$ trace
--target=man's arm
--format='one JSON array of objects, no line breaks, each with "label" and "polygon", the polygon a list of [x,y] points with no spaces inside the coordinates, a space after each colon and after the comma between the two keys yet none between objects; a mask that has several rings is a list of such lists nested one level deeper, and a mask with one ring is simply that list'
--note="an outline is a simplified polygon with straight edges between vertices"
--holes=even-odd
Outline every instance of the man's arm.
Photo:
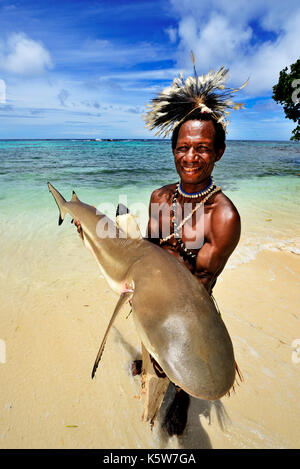
[{"label": "man's arm", "polygon": [[240,237],[241,228],[240,217],[234,206],[227,203],[226,206],[222,205],[216,209],[215,213],[212,214],[209,237],[200,250],[197,256],[195,275],[210,293],[218,276],[224,268],[228,259],[237,245]]},{"label": "man's arm", "polygon": [[160,201],[159,192],[159,189],[153,191],[150,198],[149,209],[149,220],[148,222],[146,236],[148,240],[155,244],[159,244],[159,218],[156,216],[158,215],[157,211],[152,210],[152,204],[161,202]]}]

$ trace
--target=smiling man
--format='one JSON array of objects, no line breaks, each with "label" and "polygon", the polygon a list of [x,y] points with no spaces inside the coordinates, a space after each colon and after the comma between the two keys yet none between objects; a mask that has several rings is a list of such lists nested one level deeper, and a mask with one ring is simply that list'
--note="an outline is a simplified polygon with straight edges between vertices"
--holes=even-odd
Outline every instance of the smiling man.
[{"label": "smiling man", "polygon": [[[186,266],[203,284],[210,294],[218,276],[222,271],[229,257],[237,245],[240,235],[240,218],[237,210],[233,204],[214,183],[211,176],[215,163],[221,159],[225,149],[225,133],[223,127],[212,119],[198,114],[197,120],[189,118],[180,125],[173,134],[172,145],[176,169],[180,178],[180,183],[170,184],[154,191],[150,200],[150,214],[148,228],[148,239],[158,244],[180,260],[184,262]],[[188,210],[202,209],[201,215],[197,217],[195,212],[188,223],[182,225],[181,237],[177,231],[174,236],[162,237],[164,225],[170,227],[170,232],[174,234],[174,222],[178,225],[182,220],[174,220],[174,203],[178,204],[177,211],[185,215]],[[187,246],[197,244],[197,239],[202,241],[199,247],[190,250]],[[156,210],[157,205],[163,207],[166,203],[170,210]]]},{"label": "smiling man", "polygon": [[[210,294],[229,257],[237,245],[240,237],[240,219],[237,209],[224,193],[213,183],[212,174],[215,163],[220,160],[225,150],[225,133],[221,124],[216,122],[206,114],[202,115],[198,113],[194,114],[197,118],[190,116],[177,127],[172,136],[172,148],[177,172],[180,178],[180,182],[171,184],[155,190],[151,195],[149,212],[148,239],[154,243],[158,244],[185,264],[188,269],[198,278]],[[189,396],[182,390],[177,387],[175,397],[165,416],[164,426],[169,435],[175,434],[180,435],[186,427]],[[167,226],[171,235],[162,237]],[[184,223],[188,216],[186,212],[192,213],[191,217]],[[177,228],[181,223],[181,234]],[[197,209],[200,216],[196,216]],[[190,243],[194,248],[190,249]],[[183,215],[179,218],[178,213]]]},{"label": "smiling man", "polygon": [[[153,100],[145,119],[148,127],[160,129],[157,133],[166,136],[172,131],[172,148],[176,169],[180,179],[178,183],[169,184],[153,191],[150,201],[147,235],[150,241],[157,244],[181,261],[204,286],[210,295],[218,277],[224,268],[228,259],[238,244],[241,228],[239,213],[231,201],[213,181],[212,174],[215,165],[221,158],[225,150],[225,132],[227,121],[228,109],[239,109],[243,104],[231,101],[232,94],[238,90],[225,87],[225,80],[228,70],[221,67],[219,71],[198,76],[196,71],[193,53],[194,77],[189,77],[184,81],[182,76],[174,79],[172,85],[164,90]],[[175,397],[167,411],[163,425],[169,435],[182,434],[186,425],[190,397],[182,390],[176,387]]]}]

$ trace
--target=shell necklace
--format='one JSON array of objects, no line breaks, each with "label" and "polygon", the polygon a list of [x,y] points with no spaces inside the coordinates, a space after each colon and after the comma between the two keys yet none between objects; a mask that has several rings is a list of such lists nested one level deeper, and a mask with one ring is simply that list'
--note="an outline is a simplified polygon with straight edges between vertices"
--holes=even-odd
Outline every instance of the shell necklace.
[{"label": "shell necklace", "polygon": [[221,186],[216,186],[212,180],[213,184],[210,184],[209,189],[208,188],[200,192],[205,192],[206,195],[182,221],[178,226],[176,222],[177,216],[176,204],[177,206],[177,198],[180,193],[180,183],[177,184],[177,187],[173,197],[172,204],[173,218],[172,216],[173,226],[173,233],[166,237],[160,240],[160,244],[164,243],[173,237],[176,237],[178,243],[183,252],[183,257],[188,259],[194,263],[196,259],[196,255],[190,250],[186,247],[179,234],[180,230],[183,226],[193,215],[212,195],[222,190]]},{"label": "shell necklace", "polygon": [[198,192],[192,193],[188,193],[183,190],[181,186],[181,185],[180,181],[177,186],[177,191],[183,196],[187,198],[195,198],[209,194],[213,189],[215,185],[215,183],[212,177],[211,176],[209,185],[203,190]]}]

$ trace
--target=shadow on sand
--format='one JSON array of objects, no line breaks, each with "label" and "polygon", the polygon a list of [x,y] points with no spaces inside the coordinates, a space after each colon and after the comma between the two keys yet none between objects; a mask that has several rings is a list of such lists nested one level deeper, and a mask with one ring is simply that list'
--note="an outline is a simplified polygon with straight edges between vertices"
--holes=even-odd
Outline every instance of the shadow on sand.
[{"label": "shadow on sand", "polygon": [[[223,404],[220,400],[212,401],[203,400],[190,397],[190,402],[187,425],[182,435],[171,437],[178,439],[178,447],[186,449],[211,449],[213,448],[209,437],[206,431],[202,426],[200,418],[202,416],[208,420],[208,424],[211,424],[213,411],[216,415],[218,424],[222,431],[225,431],[227,426],[230,422],[230,419]],[[170,385],[167,391],[158,416],[158,420],[160,424],[157,430],[157,435],[162,445],[162,448],[167,446],[170,438],[163,429],[162,425],[165,414],[174,397],[175,393],[174,387]]]},{"label": "shadow on sand", "polygon": [[[182,435],[171,437],[178,439],[178,444],[179,448],[188,449],[213,449],[209,436],[206,431],[202,426],[200,418],[202,416],[208,420],[209,425],[212,421],[212,412],[216,415],[218,424],[222,431],[225,431],[227,427],[230,423],[230,419],[223,404],[220,400],[212,401],[197,399],[190,396],[190,402],[187,425]],[[160,443],[160,448],[168,447],[170,442],[170,436],[166,433],[162,427],[163,420],[167,410],[174,398],[176,392],[174,386],[170,384],[165,395],[164,399],[157,418],[158,422],[156,433],[157,438]],[[116,328],[114,328],[118,342],[122,345],[132,360],[141,359],[141,355],[127,342]]]}]

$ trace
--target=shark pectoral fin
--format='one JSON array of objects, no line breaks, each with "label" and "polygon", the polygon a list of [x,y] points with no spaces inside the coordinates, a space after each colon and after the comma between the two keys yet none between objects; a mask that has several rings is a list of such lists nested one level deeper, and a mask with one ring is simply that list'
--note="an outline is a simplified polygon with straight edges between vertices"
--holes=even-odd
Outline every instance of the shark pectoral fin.
[{"label": "shark pectoral fin", "polygon": [[103,339],[98,352],[93,368],[92,373],[92,379],[93,379],[99,363],[101,359],[102,354],[104,350],[105,345],[109,331],[118,313],[124,304],[132,297],[133,293],[132,291],[125,291],[127,292],[122,292],[111,318]]}]

